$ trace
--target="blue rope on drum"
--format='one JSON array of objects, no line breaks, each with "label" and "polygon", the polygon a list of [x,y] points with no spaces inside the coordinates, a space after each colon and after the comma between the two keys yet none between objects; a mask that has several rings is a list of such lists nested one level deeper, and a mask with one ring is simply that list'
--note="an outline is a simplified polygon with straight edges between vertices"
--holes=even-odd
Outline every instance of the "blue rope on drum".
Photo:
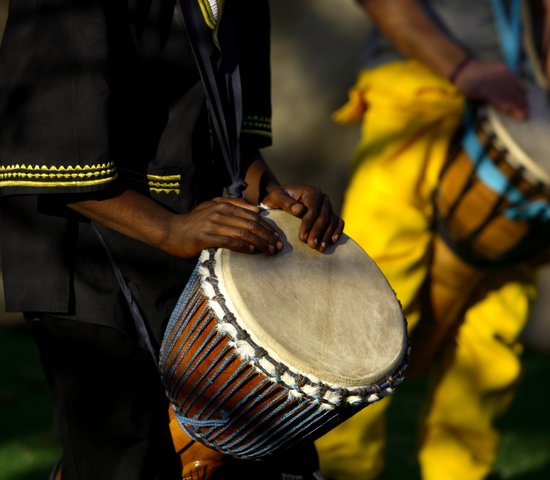
[{"label": "blue rope on drum", "polygon": [[[259,425],[256,429],[264,432],[256,438],[253,446],[243,446],[234,450],[240,455],[249,455],[253,453],[256,455],[261,456],[270,452],[289,442],[298,434],[303,437],[304,431],[301,427],[312,422],[318,409],[317,405],[311,404],[304,409],[300,402],[295,402],[298,404],[282,417],[280,422],[262,430]],[[269,418],[280,412],[285,408],[281,406],[272,412]],[[295,423],[301,416],[306,416],[301,422]],[[279,435],[284,431],[285,436]],[[305,411],[300,413],[300,409]]]},{"label": "blue rope on drum", "polygon": [[509,179],[495,166],[491,158],[486,154],[484,146],[480,142],[472,122],[468,121],[465,124],[465,129],[464,136],[462,140],[464,148],[471,160],[475,162],[476,174],[483,183],[495,192],[504,197],[511,205],[505,209],[505,215],[512,220],[529,220],[550,221],[550,206],[546,200],[539,200],[532,202],[528,199],[510,183]]},{"label": "blue rope on drum", "polygon": [[[271,419],[273,415],[266,415],[265,412],[269,411],[269,407],[258,411],[254,417],[251,417],[225,439],[217,443],[218,447],[234,455],[245,457],[248,455],[242,455],[238,452],[245,450],[252,445],[256,446],[257,438],[253,435],[265,425],[267,421]],[[234,417],[235,423],[240,420],[256,406],[260,403],[255,401],[247,409],[240,414]],[[279,401],[284,397],[284,393],[281,393],[276,396],[275,401]],[[251,425],[256,426],[250,429]],[[262,421],[257,420],[262,417]],[[248,438],[248,443],[245,442]]]},{"label": "blue rope on drum", "polygon": [[[161,346],[160,365],[165,366],[168,362],[168,357],[170,354],[174,355],[173,351],[176,344],[179,341],[182,330],[187,326],[190,319],[196,312],[200,299],[200,292],[198,288],[198,276],[194,272],[181,295],[172,314],[168,323],[165,335]],[[187,306],[190,306],[190,310],[184,317],[182,321],[179,320]],[[189,335],[181,344],[182,346],[188,343]],[[181,347],[175,354],[176,357],[180,357]]]},{"label": "blue rope on drum", "polygon": [[[224,392],[225,388],[220,388],[215,394],[211,396],[202,409],[198,412],[198,416],[206,415],[205,413],[212,404],[217,401],[220,396]],[[248,368],[248,372],[245,372],[246,368],[246,364],[242,364],[235,372],[237,376],[243,374],[243,383],[247,382],[254,376],[254,372],[249,369]],[[240,385],[236,385],[228,391],[224,397],[220,400],[219,405],[224,405],[227,401],[238,389]]]},{"label": "blue rope on drum", "polygon": [[[201,330],[197,329],[193,336],[187,335],[177,351],[176,357],[177,361],[171,366],[170,375],[170,379],[177,379],[176,384],[173,388],[176,396],[177,396],[182,386],[191,374],[192,372],[192,368],[195,363],[194,361],[189,362],[181,371],[179,370],[181,363],[191,349],[195,344],[196,340],[200,334]],[[203,324],[206,319],[206,315],[204,315],[199,319]],[[184,344],[187,347],[182,351]],[[196,356],[196,353],[193,357],[193,360]]]},{"label": "blue rope on drum", "polygon": [[[505,211],[505,215],[512,220],[536,220],[545,222],[550,220],[550,205],[545,200],[539,200],[532,202],[511,184],[507,177],[501,173],[487,154],[476,133],[473,118],[473,107],[469,105],[466,111],[464,126],[465,132],[462,143],[471,160],[475,162],[477,175],[482,182],[509,202],[510,206]],[[518,71],[520,64],[522,48],[521,35],[522,37],[521,16],[522,0],[509,0],[506,8],[502,0],[492,0],[491,4],[499,37],[501,49],[505,62],[510,70],[514,72]]]},{"label": "blue rope on drum", "polygon": [[[234,408],[232,414],[232,420],[236,422],[248,413],[265,398],[269,395],[273,393],[273,389],[268,379],[264,379],[238,402]],[[226,396],[222,405],[229,399],[232,394],[241,389],[245,382],[241,381],[235,385],[231,393]],[[216,432],[209,432],[209,438],[214,441],[228,429],[221,429]],[[253,398],[254,402],[250,404],[248,408],[242,408]],[[267,386],[268,387],[264,392],[260,393],[258,392]],[[237,434],[241,431],[238,430],[233,433]]]},{"label": "blue rope on drum", "polygon": [[522,0],[508,0],[505,7],[503,0],[492,0],[491,5],[499,37],[502,54],[507,65],[512,72],[517,72],[521,60],[522,44],[521,38],[522,34],[521,17]]},{"label": "blue rope on drum", "polygon": [[[221,342],[221,338],[215,330],[210,331],[197,347],[198,339],[209,321],[207,307],[202,315],[197,315],[202,298],[199,287],[200,279],[198,274],[194,273],[178,302],[168,324],[166,336],[161,355],[161,363],[169,373],[171,399],[177,399],[175,415],[182,428],[191,436],[223,452],[245,458],[255,458],[268,454],[279,447],[283,447],[303,435],[305,426],[312,425],[314,430],[321,428],[335,416],[334,412],[320,410],[318,404],[289,399],[287,389],[277,387],[278,375],[273,379],[263,378],[234,405],[230,415],[224,410],[224,406],[235,393],[241,390],[257,373],[251,365],[241,360],[231,347],[226,346],[219,351],[191,388],[188,384],[195,367],[203,362]],[[193,418],[187,414],[202,396],[213,380],[218,378],[237,357],[241,361],[232,378],[227,379],[205,403]],[[185,332],[185,328],[194,317],[195,327]],[[190,360],[182,369],[182,361],[190,355]],[[228,431],[235,424],[239,424],[238,428]],[[185,385],[185,397],[180,397]],[[316,417],[326,418],[320,423]],[[221,435],[230,433],[221,440]],[[190,353],[192,347],[197,349]]]},{"label": "blue rope on drum", "polygon": [[[250,429],[250,433],[252,433],[258,429],[259,425],[256,418],[250,417],[243,424],[224,440],[220,442],[220,446],[227,446],[227,448],[232,448],[236,447],[243,437],[239,434],[244,430],[248,430],[251,425],[256,424],[256,427]],[[287,398],[286,392],[283,390],[278,394],[263,408],[259,412],[264,420],[263,424],[267,422],[282,409],[276,407],[280,402],[282,400],[286,400]],[[260,403],[259,399],[254,399],[250,405],[236,416],[234,420],[240,420],[253,410]],[[252,395],[249,395],[248,401],[252,399]],[[232,441],[237,438],[239,442]],[[269,392],[269,394],[277,392]]]}]

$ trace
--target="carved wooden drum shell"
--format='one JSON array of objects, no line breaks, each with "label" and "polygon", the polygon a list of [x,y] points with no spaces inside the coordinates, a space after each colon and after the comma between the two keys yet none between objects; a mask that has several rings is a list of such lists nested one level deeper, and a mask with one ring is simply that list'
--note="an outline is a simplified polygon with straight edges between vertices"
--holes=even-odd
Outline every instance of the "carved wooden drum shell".
[{"label": "carved wooden drum shell", "polygon": [[246,255],[222,249],[204,251],[195,270],[178,303],[169,323],[161,349],[161,372],[174,413],[181,426],[189,436],[221,452],[240,458],[256,459],[270,455],[305,440],[314,440],[369,404],[389,394],[402,379],[408,356],[408,340],[405,320],[399,303],[390,285],[372,260],[355,242],[345,235],[323,255],[297,240],[300,220],[279,210],[268,210],[263,213],[278,229],[285,246],[277,255]]}]

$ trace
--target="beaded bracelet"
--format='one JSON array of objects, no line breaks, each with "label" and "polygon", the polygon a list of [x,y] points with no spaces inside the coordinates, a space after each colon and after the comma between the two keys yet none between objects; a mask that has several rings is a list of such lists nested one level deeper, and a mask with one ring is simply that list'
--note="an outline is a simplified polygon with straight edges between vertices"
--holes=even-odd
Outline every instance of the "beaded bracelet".
[{"label": "beaded bracelet", "polygon": [[467,54],[462,58],[462,59],[455,67],[452,72],[448,77],[449,81],[454,84],[455,83],[457,78],[464,68],[474,59],[471,55]]}]

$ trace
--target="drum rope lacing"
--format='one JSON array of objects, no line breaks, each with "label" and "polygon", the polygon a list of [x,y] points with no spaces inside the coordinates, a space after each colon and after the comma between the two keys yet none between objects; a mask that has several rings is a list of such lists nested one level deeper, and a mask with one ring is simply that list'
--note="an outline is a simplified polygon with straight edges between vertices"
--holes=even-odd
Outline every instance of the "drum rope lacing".
[{"label": "drum rope lacing", "polygon": [[[377,384],[366,387],[341,388],[330,385],[312,376],[285,366],[264,348],[239,323],[239,318],[231,311],[232,303],[224,293],[223,281],[217,271],[216,250],[212,249],[203,252],[188,284],[170,318],[161,350],[160,361],[162,375],[176,418],[184,430],[193,438],[226,453],[244,458],[258,458],[308,435],[321,434],[342,415],[347,415],[392,393],[395,386],[401,382],[408,357],[408,351],[393,374]],[[227,411],[226,403],[237,391],[246,393]],[[230,363],[239,363],[230,378],[220,378]],[[212,381],[219,378],[215,392],[204,395]],[[243,387],[251,382],[257,382],[249,392]],[[200,373],[195,372],[196,365],[201,365]],[[182,365],[184,357],[187,363]]]},{"label": "drum rope lacing", "polygon": [[[505,211],[506,217],[516,220],[529,220],[536,219],[542,221],[550,221],[550,206],[547,201],[540,199],[532,202],[528,196],[517,189],[513,180],[504,176],[485,152],[488,147],[493,146],[510,158],[510,154],[500,140],[490,130],[486,117],[482,117],[478,120],[488,139],[485,145],[481,143],[476,132],[475,122],[472,118],[473,112],[465,118],[463,145],[470,158],[475,163],[477,176],[490,188],[497,193],[502,194],[509,204]],[[528,173],[518,162],[514,162],[514,168],[520,176],[519,178],[527,177]],[[538,193],[535,188],[534,194]]]},{"label": "drum rope lacing", "polygon": [[220,287],[220,283],[215,271],[215,249],[211,249],[202,253],[199,263],[198,270],[203,282],[203,287],[207,284],[211,286],[211,291],[205,293],[209,300],[209,305],[215,312],[218,319],[218,331],[230,337],[240,355],[255,366],[260,371],[277,382],[284,384],[289,390],[289,395],[298,397],[303,395],[314,400],[324,407],[329,409],[341,405],[345,402],[352,404],[357,403],[372,403],[392,393],[395,386],[403,380],[403,375],[407,359],[407,354],[394,373],[382,382],[365,387],[337,387],[321,381],[312,375],[297,371],[284,365],[251,338],[250,334],[240,325],[235,315],[227,306],[227,299]]},{"label": "drum rope lacing", "polygon": [[235,28],[232,22],[233,10],[233,2],[224,2],[222,16],[229,19],[217,28],[214,35],[206,26],[198,4],[187,0],[180,0],[180,5],[190,42],[206,95],[208,109],[210,116],[210,122],[232,183],[227,188],[228,197],[238,198],[243,196],[243,192],[247,185],[242,176],[241,167],[241,136],[243,117],[243,105],[241,75],[235,36]]},{"label": "drum rope lacing", "polygon": [[[270,379],[266,377],[254,388],[234,407],[231,419],[234,423],[244,417],[244,424],[238,429],[222,440],[216,440],[230,428],[229,419],[222,410],[221,419],[211,418],[198,420],[186,414],[209,385],[207,377],[210,371],[204,371],[197,384],[206,383],[201,390],[195,385],[187,387],[182,398],[179,390],[189,378],[194,365],[205,359],[203,353],[199,356],[195,354],[185,369],[178,373],[179,363],[196,339],[198,333],[183,335],[183,331],[191,318],[195,318],[198,323],[205,322],[209,323],[208,308],[200,294],[199,285],[199,276],[195,272],[189,284],[194,285],[182,297],[183,303],[178,305],[177,325],[167,327],[170,334],[164,343],[166,347],[161,353],[161,365],[166,365],[170,357],[176,356],[176,362],[168,368],[163,368],[168,387],[175,415],[178,421],[191,437],[230,454],[254,458],[270,452],[276,447],[300,437],[307,428],[313,433],[332,421],[331,411],[326,409],[325,414],[316,414],[317,422],[312,422],[312,416],[317,409],[313,404],[304,409],[304,403],[289,404],[286,392]],[[230,380],[221,385],[196,415],[204,418],[211,409],[210,416],[217,415],[215,402],[221,405],[252,378],[257,372],[247,363],[242,363],[234,373],[237,381]],[[253,442],[244,443],[247,436],[243,432],[259,428],[254,417],[246,419],[248,412],[266,399],[270,401],[261,411],[266,412],[264,422],[273,416],[283,414],[276,425],[267,425],[260,435],[255,436]],[[236,355],[230,345],[226,345],[216,358],[211,361],[211,365],[220,365],[213,374],[214,378],[224,371],[228,363],[234,361]],[[187,345],[186,351],[173,351],[176,345],[181,340],[181,346]],[[194,434],[193,428],[202,428],[200,437]],[[211,333],[216,333],[219,343],[223,337],[214,328]],[[283,440],[277,437],[281,430],[286,431]],[[205,325],[199,325],[201,331],[205,330]],[[197,313],[201,308],[203,312],[196,318]],[[206,338],[202,344],[209,343],[210,339]],[[197,350],[203,352],[203,344]],[[231,383],[235,384],[229,389]],[[225,361],[219,362],[225,357]]]},{"label": "drum rope lacing", "polygon": [[[210,297],[211,302],[215,302],[221,309],[224,315],[219,319],[222,326],[230,326],[228,333],[236,344],[237,349],[263,373],[284,384],[290,389],[289,394],[296,396],[305,395],[317,401],[327,408],[332,408],[345,402],[352,403],[372,403],[393,392],[393,388],[402,381],[404,360],[396,370],[395,376],[390,376],[382,382],[368,387],[335,387],[321,381],[312,375],[301,373],[286,366],[253,340],[251,336],[239,323],[234,313],[228,308],[226,295],[222,293],[219,279],[220,275],[216,274],[215,268],[217,263],[215,259],[216,251],[212,249],[207,252],[209,258],[201,262],[201,266],[206,267],[208,276],[203,276],[204,280],[212,285],[215,294]],[[203,275],[207,272],[199,268],[199,272]]]},{"label": "drum rope lacing", "polygon": [[[453,199],[445,199],[441,187],[437,192],[441,204],[450,203],[444,215],[436,207],[435,216],[436,228],[447,245],[462,259],[479,268],[500,267],[515,263],[526,258],[539,248],[544,248],[549,239],[547,228],[550,217],[550,205],[547,200],[548,187],[516,158],[494,131],[485,109],[476,109],[474,105],[469,105],[464,119],[461,145],[472,165],[472,170]],[[474,242],[501,215],[514,222],[530,222],[539,227],[533,229],[508,250],[499,256],[485,258],[475,251]],[[498,195],[490,210],[475,227],[458,237],[451,232],[455,214],[464,197],[468,195],[475,182],[480,182]],[[454,161],[448,161],[442,169],[441,175],[442,179]],[[507,176],[500,168],[501,163],[507,165],[511,171]],[[452,159],[457,159],[457,151],[449,155]],[[529,189],[520,186],[529,184]]]}]

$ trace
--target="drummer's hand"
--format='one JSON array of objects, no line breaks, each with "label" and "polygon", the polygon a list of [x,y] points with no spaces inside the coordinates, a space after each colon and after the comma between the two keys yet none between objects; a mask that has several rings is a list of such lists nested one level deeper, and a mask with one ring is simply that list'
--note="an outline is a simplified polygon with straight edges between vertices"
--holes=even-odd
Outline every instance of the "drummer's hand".
[{"label": "drummer's hand", "polygon": [[319,188],[299,185],[286,185],[271,190],[264,198],[262,203],[271,208],[279,208],[293,215],[302,219],[299,235],[301,241],[305,242],[312,248],[324,253],[328,245],[336,242],[342,234],[344,227],[344,221],[334,212],[329,198]]},{"label": "drummer's hand", "polygon": [[169,236],[165,248],[175,255],[185,258],[194,258],[205,248],[224,248],[245,253],[261,252],[272,255],[283,249],[283,244],[277,231],[260,215],[261,209],[243,199],[217,198],[200,204],[189,213],[173,216]]},{"label": "drummer's hand", "polygon": [[460,73],[454,82],[457,87],[467,98],[489,102],[497,109],[520,121],[524,120],[529,114],[525,89],[520,79],[501,62],[484,61],[473,59]]}]

